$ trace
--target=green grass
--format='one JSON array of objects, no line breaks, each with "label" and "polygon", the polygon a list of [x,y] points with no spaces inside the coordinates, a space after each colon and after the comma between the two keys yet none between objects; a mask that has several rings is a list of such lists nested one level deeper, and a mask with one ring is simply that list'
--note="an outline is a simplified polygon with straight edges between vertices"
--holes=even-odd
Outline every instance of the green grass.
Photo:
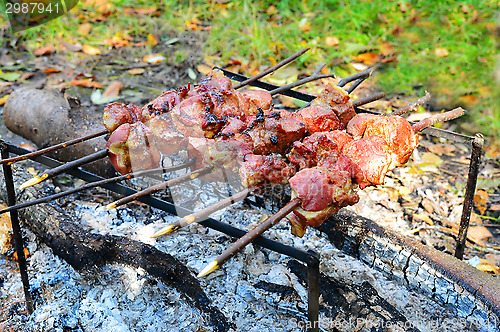
[{"label": "green grass", "polygon": [[[211,29],[200,33],[206,41],[204,48],[205,57],[219,66],[234,60],[242,62],[241,69],[250,72],[280,59],[304,47],[311,47],[310,51],[298,60],[299,69],[310,72],[319,62],[325,62],[330,70],[345,76],[353,72],[352,57],[368,52],[381,55],[381,59],[395,57],[396,61],[381,64],[375,79],[382,90],[391,93],[422,94],[424,89],[432,91],[436,106],[450,108],[462,104],[471,111],[466,128],[471,131],[480,131],[500,143],[500,119],[499,98],[494,77],[497,60],[496,42],[498,5],[495,1],[458,1],[430,0],[393,2],[361,0],[341,1],[309,1],[285,0],[280,2],[260,0],[246,1],[183,1],[163,0],[159,17],[144,15],[125,15],[124,8],[139,8],[158,7],[155,1],[110,0],[112,15],[102,22],[94,22],[91,35],[81,36],[77,33],[78,26],[102,14],[97,6],[82,2],[66,16],[20,34],[23,41],[33,49],[40,45],[57,42],[56,36],[98,46],[118,32],[127,33],[133,38],[144,40],[149,33],[166,34],[170,31],[185,31],[187,21],[199,20]],[[330,46],[326,45],[326,37],[337,37],[339,45]],[[449,54],[445,57],[436,56],[436,49],[444,48]]]}]

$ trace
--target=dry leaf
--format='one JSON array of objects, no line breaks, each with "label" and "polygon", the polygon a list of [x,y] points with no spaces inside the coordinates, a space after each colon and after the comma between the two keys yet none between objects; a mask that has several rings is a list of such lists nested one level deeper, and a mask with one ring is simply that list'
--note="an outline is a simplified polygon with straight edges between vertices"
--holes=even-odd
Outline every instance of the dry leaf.
[{"label": "dry leaf", "polygon": [[371,52],[360,54],[358,56],[354,57],[351,58],[356,61],[361,62],[367,65],[373,65],[378,62],[379,57],[377,54]]},{"label": "dry leaf", "polygon": [[49,54],[55,52],[56,49],[55,49],[54,45],[47,45],[47,46],[36,49],[34,52],[35,55],[38,56]]},{"label": "dry leaf", "polygon": [[432,202],[429,198],[425,197],[426,198],[423,198],[421,203],[424,208],[428,213],[432,214],[434,211],[434,206]]},{"label": "dry leaf", "polygon": [[101,50],[95,47],[88,45],[83,45],[82,48],[82,52],[89,55],[97,55],[101,54]]},{"label": "dry leaf", "polygon": [[413,220],[419,222],[424,222],[429,225],[432,226],[434,225],[433,221],[430,218],[427,213],[423,213],[421,214],[413,214]]},{"label": "dry leaf", "polygon": [[472,105],[477,103],[479,99],[477,96],[471,95],[467,95],[465,96],[461,96],[460,99],[461,100],[466,104],[468,105]]},{"label": "dry leaf", "polygon": [[70,51],[77,52],[82,50],[82,45],[78,43],[76,44],[71,44],[65,41],[61,38],[57,38],[61,44],[62,46],[61,48],[65,49]]},{"label": "dry leaf", "polygon": [[445,155],[449,156],[453,156],[456,154],[452,153],[452,152],[456,150],[455,146],[454,146],[451,144],[434,144],[436,145],[431,145],[427,147],[429,151],[438,155],[438,156]]},{"label": "dry leaf", "polygon": [[437,57],[447,57],[448,55],[448,51],[444,48],[436,48],[434,52]]},{"label": "dry leaf", "polygon": [[143,61],[148,63],[153,64],[164,62],[167,59],[161,54],[151,54],[144,56]]},{"label": "dry leaf", "polygon": [[152,47],[153,46],[157,45],[158,43],[158,41],[155,35],[151,34],[148,34],[147,39],[147,45]]},{"label": "dry leaf", "polygon": [[355,70],[359,71],[363,71],[369,68],[367,65],[360,63],[351,63],[351,65]]},{"label": "dry leaf", "polygon": [[[5,214],[0,214],[0,254],[4,254],[11,249],[12,245],[12,234],[11,232],[12,228],[10,216],[10,213],[3,213]],[[7,208],[6,204],[0,203],[0,208],[3,209]]]},{"label": "dry leaf", "polygon": [[488,194],[485,190],[481,189],[477,190],[475,195],[474,197],[474,201],[482,216],[484,214],[486,210],[486,206],[488,199],[489,195]]},{"label": "dry leaf", "polygon": [[9,94],[6,95],[0,98],[0,106],[5,104],[8,98],[9,98]]},{"label": "dry leaf", "polygon": [[496,265],[490,264],[480,264],[476,266],[477,269],[487,273],[495,274],[499,274],[500,270]]},{"label": "dry leaf", "polygon": [[337,37],[331,36],[330,37],[326,37],[325,40],[326,45],[331,46],[335,46],[339,45],[339,41]]},{"label": "dry leaf", "polygon": [[[24,252],[25,258],[28,258],[30,255],[30,253],[28,249],[26,248],[24,248]],[[18,260],[17,251],[15,251],[12,256],[12,258],[15,262],[16,261]]]},{"label": "dry leaf", "polygon": [[20,145],[20,147],[25,149],[29,151],[35,151],[36,149],[36,147],[32,145],[27,143],[24,143]]},{"label": "dry leaf", "polygon": [[89,23],[83,23],[78,27],[77,32],[81,35],[88,35],[90,32],[92,28],[92,25]]},{"label": "dry leaf", "polygon": [[481,241],[483,240],[493,236],[492,234],[486,227],[482,226],[471,226],[473,227],[469,227],[467,234],[467,238],[471,241],[479,245],[484,246],[484,243]]},{"label": "dry leaf", "polygon": [[392,44],[388,42],[383,42],[385,43],[380,44],[378,48],[380,52],[383,56],[389,56],[395,54],[394,48],[393,48]]},{"label": "dry leaf", "polygon": [[120,33],[116,33],[111,39],[106,40],[106,43],[111,46],[116,48],[120,47],[124,47],[128,46],[130,41],[131,41],[131,38],[127,37],[122,37]]},{"label": "dry leaf", "polygon": [[113,81],[107,88],[101,96],[101,98],[111,97],[115,97],[118,96],[120,90],[123,86],[123,84],[118,81]]},{"label": "dry leaf", "polygon": [[76,79],[72,81],[69,83],[73,86],[77,86],[91,88],[96,88],[100,89],[103,88],[102,84],[98,82],[95,82],[91,79]]},{"label": "dry leaf", "polygon": [[141,74],[145,72],[145,69],[143,68],[133,68],[129,70],[128,69],[128,73],[134,75],[136,75]]},{"label": "dry leaf", "polygon": [[197,66],[197,70],[202,74],[206,76],[206,75],[212,71],[212,67],[209,66],[204,64],[200,64]]},{"label": "dry leaf", "polygon": [[45,73],[47,74],[60,72],[60,70],[55,68],[47,68],[49,69],[45,69],[44,72]]}]

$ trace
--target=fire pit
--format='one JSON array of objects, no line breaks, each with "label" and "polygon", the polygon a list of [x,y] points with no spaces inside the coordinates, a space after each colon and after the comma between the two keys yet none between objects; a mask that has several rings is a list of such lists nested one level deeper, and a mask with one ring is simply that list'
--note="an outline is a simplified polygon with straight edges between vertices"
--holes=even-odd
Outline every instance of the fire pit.
[{"label": "fire pit", "polygon": [[[498,282],[453,258],[382,228],[370,221],[345,212],[341,212],[321,226],[320,230],[326,234],[330,242],[343,251],[378,269],[391,273],[395,279],[436,299],[438,303],[454,305],[453,314],[462,319],[458,324],[468,324],[485,331],[495,330],[500,306],[498,302]],[[142,269],[163,281],[168,282],[190,299],[190,303],[209,317],[209,321],[215,330],[225,330],[234,327],[217,307],[211,303],[195,279],[186,277],[177,281],[172,280],[190,272],[171,256],[162,252],[147,244],[112,235],[92,234],[63,220],[59,222],[58,228],[63,229],[63,235],[55,229],[40,228],[36,233],[46,241],[54,252],[67,260],[76,268],[106,263],[126,264]],[[286,308],[292,312],[298,309],[296,320],[288,319],[289,328],[307,327],[313,331],[325,326],[318,322],[320,292],[323,298],[322,308],[333,307],[328,289],[321,289],[323,283],[332,281],[319,273],[320,258],[315,252],[303,250],[312,247],[300,240],[292,240],[303,249],[261,237],[253,242],[259,246],[290,257],[305,263],[307,269],[291,261],[287,266],[295,274],[295,280],[279,283],[279,268],[271,268],[269,280],[252,285],[278,294],[295,293],[295,297],[307,298],[307,322],[300,312],[303,308]],[[479,137],[470,137],[433,128],[426,128],[424,133],[471,144],[473,149],[456,257],[462,258],[483,140]],[[373,301],[382,307],[371,310],[365,302],[366,310],[357,317],[369,319],[378,324],[389,321],[401,324],[408,323],[407,319],[387,310],[387,306],[368,285],[363,284],[365,288],[351,289],[344,287],[344,291],[353,293],[355,298]],[[194,213],[152,195],[138,199],[149,206],[172,214],[189,215]],[[202,225],[234,237],[241,237],[246,232],[223,222],[208,217]],[[244,203],[272,212],[283,203],[275,197],[253,196]],[[106,181],[96,175],[77,169],[71,169],[66,172],[87,182]],[[9,196],[9,205],[14,205],[15,192],[9,166],[4,165],[4,173]],[[113,183],[103,183],[102,187],[123,195],[135,194],[136,190],[126,186]],[[32,311],[26,266],[21,254],[19,263],[26,290],[28,311]],[[28,152],[4,142],[2,159],[8,158],[8,153],[23,154]],[[246,283],[239,283],[235,286],[237,295],[253,301]],[[37,156],[32,159],[50,167],[56,167],[63,164],[44,156]],[[271,91],[278,87],[255,81],[254,85]],[[295,94],[294,97],[307,101],[313,100],[313,96]],[[233,73],[226,72],[231,78],[242,81],[246,78]],[[325,238],[317,240],[317,246],[328,246]],[[300,284],[300,280],[307,281],[307,291]],[[285,322],[278,322],[277,329],[285,326]],[[89,208],[79,207],[81,215]],[[337,328],[349,330],[348,324]],[[12,214],[13,224],[16,225],[16,215]],[[238,207],[231,207],[233,213],[237,213]],[[272,297],[264,301],[276,303]],[[40,227],[47,222],[39,221]],[[349,317],[343,316],[348,323]],[[229,216],[222,216],[223,221]]]}]

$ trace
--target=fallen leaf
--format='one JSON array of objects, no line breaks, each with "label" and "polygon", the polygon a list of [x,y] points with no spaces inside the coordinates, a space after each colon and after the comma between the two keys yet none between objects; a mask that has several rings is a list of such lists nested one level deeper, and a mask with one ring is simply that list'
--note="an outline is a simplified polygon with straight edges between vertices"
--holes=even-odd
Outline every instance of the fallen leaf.
[{"label": "fallen leaf", "polygon": [[6,95],[0,98],[0,106],[5,104],[8,98],[9,98],[9,94]]},{"label": "fallen leaf", "polygon": [[466,104],[468,105],[472,105],[477,103],[479,99],[477,96],[471,95],[467,95],[465,96],[461,96],[460,99],[461,100]]},{"label": "fallen leaf", "polygon": [[335,46],[339,45],[339,41],[337,37],[331,36],[325,38],[325,42],[327,46]]},{"label": "fallen leaf", "polygon": [[437,57],[447,57],[448,55],[448,51],[444,48],[436,48],[434,52]]},{"label": "fallen leaf", "polygon": [[123,84],[118,81],[113,81],[106,89],[102,95],[101,98],[111,97],[115,97],[119,95],[119,92],[120,90],[123,86]]},{"label": "fallen leaf", "polygon": [[428,213],[432,214],[434,211],[434,207],[432,202],[429,198],[425,197],[424,196],[421,203],[424,208]]},{"label": "fallen leaf", "polygon": [[24,143],[20,145],[20,147],[30,151],[35,151],[36,149],[36,147],[32,145],[27,143]]},{"label": "fallen leaf", "polygon": [[361,54],[360,54],[357,56],[351,58],[356,61],[361,62],[367,65],[373,65],[377,62],[379,58],[378,54],[372,53],[373,52],[369,52]]},{"label": "fallen leaf", "polygon": [[454,146],[451,144],[434,144],[436,145],[431,145],[427,147],[429,151],[438,155],[438,156],[445,155],[449,156],[453,156],[456,154],[452,153],[452,152],[456,150],[455,146]]},{"label": "fallen leaf", "polygon": [[116,33],[111,39],[106,40],[106,43],[112,47],[118,48],[120,47],[124,47],[128,46],[130,41],[131,41],[131,38],[125,36],[124,38],[120,33]]},{"label": "fallen leaf", "polygon": [[117,96],[102,97],[102,90],[96,89],[98,90],[93,91],[90,97],[91,97],[91,100],[94,104],[99,105],[108,104],[113,102],[119,99],[121,97]]},{"label": "fallen leaf", "polygon": [[[10,213],[2,213],[4,214],[0,214],[0,254],[4,254],[11,249],[12,245],[12,234],[11,232],[12,228],[10,216]],[[0,202],[0,209],[4,209],[8,207],[4,204]]]},{"label": "fallen leaf", "polygon": [[212,67],[209,66],[204,64],[199,64],[197,67],[197,69],[201,74],[205,76],[212,71]]},{"label": "fallen leaf", "polygon": [[157,8],[155,7],[151,7],[149,8],[127,8],[124,10],[125,14],[131,15],[135,14],[153,16],[156,14],[157,10]]},{"label": "fallen leaf", "polygon": [[305,32],[306,32],[310,31],[311,27],[309,22],[308,22],[306,18],[303,18],[299,23],[299,27],[300,31]]},{"label": "fallen leaf", "polygon": [[48,45],[44,47],[41,47],[35,50],[34,53],[36,56],[40,56],[52,53],[56,50],[54,45]]},{"label": "fallen leaf", "polygon": [[367,65],[360,63],[351,63],[351,65],[355,70],[359,71],[363,71],[369,68]]},{"label": "fallen leaf", "polygon": [[101,50],[95,47],[88,45],[87,46],[86,44],[82,46],[82,52],[89,55],[97,55],[101,54]]},{"label": "fallen leaf", "polygon": [[187,68],[187,72],[190,79],[192,80],[196,80],[197,76],[197,75],[193,69],[191,68]]},{"label": "fallen leaf", "polygon": [[490,206],[490,210],[493,211],[500,211],[500,204],[493,204]]},{"label": "fallen leaf", "polygon": [[489,195],[488,195],[487,191],[483,190],[484,189],[481,189],[477,190],[475,195],[474,197],[474,201],[482,216],[484,214],[486,210],[486,206],[488,199]]},{"label": "fallen leaf", "polygon": [[423,213],[421,214],[413,214],[413,220],[419,222],[424,222],[429,225],[432,226],[434,225],[433,221],[430,218],[427,213]]},{"label": "fallen leaf", "polygon": [[477,269],[487,273],[495,274],[499,274],[500,270],[496,265],[490,264],[480,264],[476,266]]},{"label": "fallen leaf", "polygon": [[421,165],[425,164],[426,165],[434,165],[439,167],[443,162],[443,161],[440,157],[435,154],[430,152],[425,152],[421,157],[421,159],[419,163]]},{"label": "fallen leaf", "polygon": [[44,70],[44,74],[45,73],[47,74],[60,72],[60,70],[55,68],[48,68]]},{"label": "fallen leaf", "polygon": [[471,226],[473,227],[469,227],[467,234],[467,238],[473,242],[474,242],[478,244],[482,243],[482,240],[486,239],[493,236],[492,234],[486,227],[482,226]]},{"label": "fallen leaf", "polygon": [[143,68],[133,68],[127,71],[129,74],[136,75],[141,74],[145,72],[145,69]]},{"label": "fallen leaf", "polygon": [[[30,253],[28,249],[26,248],[24,248],[24,254],[25,258],[28,258],[30,255]],[[15,262],[16,261],[18,260],[17,251],[15,251],[12,256],[12,258]]]},{"label": "fallen leaf", "polygon": [[103,87],[101,83],[97,82],[95,82],[91,79],[76,79],[74,80],[69,83],[73,86],[77,86],[91,88],[96,88],[100,89]]},{"label": "fallen leaf", "polygon": [[158,43],[158,41],[155,35],[151,34],[148,34],[147,39],[147,45],[152,47],[153,46],[157,45]]},{"label": "fallen leaf", "polygon": [[4,80],[5,81],[14,81],[18,80],[21,76],[19,73],[15,72],[2,72],[0,69],[0,79]]},{"label": "fallen leaf", "polygon": [[84,36],[89,34],[92,28],[92,25],[89,23],[83,23],[78,27],[77,31],[80,35],[84,35]]},{"label": "fallen leaf", "polygon": [[167,59],[161,54],[151,54],[144,56],[143,61],[148,63],[153,64],[164,62]]},{"label": "fallen leaf", "polygon": [[380,52],[383,56],[389,56],[395,54],[394,48],[393,48],[392,44],[388,42],[384,42],[378,46],[378,48]]}]

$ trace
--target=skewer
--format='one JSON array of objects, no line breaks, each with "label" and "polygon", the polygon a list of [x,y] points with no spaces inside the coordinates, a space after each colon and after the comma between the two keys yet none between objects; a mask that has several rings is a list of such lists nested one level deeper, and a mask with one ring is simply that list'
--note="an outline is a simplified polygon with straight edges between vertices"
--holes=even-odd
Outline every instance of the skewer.
[{"label": "skewer", "polygon": [[288,203],[276,213],[267,219],[255,228],[233,243],[219,256],[202,270],[198,275],[198,277],[202,277],[212,272],[222,265],[235,254],[248,244],[267,230],[272,227],[296,208],[300,206],[301,202],[300,198],[296,197]]},{"label": "skewer", "polygon": [[363,81],[367,79],[367,77],[362,77],[360,78],[347,89],[347,93],[349,94],[360,85]]},{"label": "skewer", "polygon": [[295,53],[291,56],[283,60],[274,66],[271,67],[261,73],[246,80],[238,84],[233,89],[237,89],[244,86],[249,84],[273,72],[277,69],[291,62],[309,50],[311,48],[304,48]]},{"label": "skewer", "polygon": [[0,160],[0,164],[6,164],[4,163],[10,164],[37,156],[63,148],[91,139],[92,139],[106,134],[110,132],[106,129],[102,130],[102,131],[78,138],[64,142],[42,149],[15,157]]},{"label": "skewer", "polygon": [[[198,277],[202,277],[214,271],[248,244],[287,215],[301,204],[301,199],[297,197],[293,199],[279,211],[263,223],[230,245],[220,256],[205,267],[198,275]],[[417,123],[412,126],[413,131],[416,133],[427,127],[439,122],[445,122],[462,116],[466,112],[460,107],[444,113],[434,115]]]},{"label": "skewer", "polygon": [[38,204],[42,203],[46,203],[62,197],[64,197],[74,193],[80,192],[84,190],[111,183],[119,182],[123,180],[130,179],[141,176],[145,176],[154,174],[170,172],[189,167],[195,163],[195,160],[192,160],[187,163],[180,165],[170,167],[166,168],[158,168],[149,170],[145,170],[127,174],[111,178],[93,182],[88,183],[79,187],[75,188],[37,199],[32,201],[26,202],[11,206],[0,211],[0,215],[1,214],[28,207]]},{"label": "skewer", "polygon": [[465,114],[465,110],[461,106],[450,111],[438,114],[433,115],[420,121],[412,126],[413,132],[418,132],[436,123],[449,121],[457,118]]},{"label": "skewer", "polygon": [[431,96],[430,93],[426,91],[426,92],[425,96],[413,102],[398,109],[391,114],[389,115],[395,116],[399,116],[414,110],[425,103],[430,100]]},{"label": "skewer", "polygon": [[240,192],[235,194],[220,201],[194,213],[186,216],[165,227],[153,235],[152,238],[155,238],[166,234],[170,234],[174,231],[186,226],[192,223],[197,223],[203,220],[211,214],[220,210],[234,203],[242,200],[249,195],[253,191],[250,189],[245,189]]},{"label": "skewer", "polygon": [[356,107],[361,106],[380,99],[384,97],[385,97],[385,93],[381,92],[380,92],[370,95],[363,98],[358,99],[352,102],[353,106]]},{"label": "skewer", "polygon": [[137,199],[167,188],[196,178],[201,175],[209,173],[213,170],[213,167],[203,167],[203,168],[196,170],[178,177],[158,184],[147,188],[132,195],[124,197],[118,200],[107,205],[106,208],[109,210],[133,201]]},{"label": "skewer", "polygon": [[25,182],[19,187],[19,191],[26,188],[37,184],[47,179],[62,173],[73,168],[75,168],[94,161],[107,157],[109,151],[106,149],[73,161],[51,169],[47,170],[40,176],[36,176],[32,179]]},{"label": "skewer", "polygon": [[375,68],[374,66],[363,71],[349,77],[342,79],[337,85],[337,86],[342,87],[346,85],[346,84],[364,77],[365,78],[366,78],[370,77],[373,72]]}]

